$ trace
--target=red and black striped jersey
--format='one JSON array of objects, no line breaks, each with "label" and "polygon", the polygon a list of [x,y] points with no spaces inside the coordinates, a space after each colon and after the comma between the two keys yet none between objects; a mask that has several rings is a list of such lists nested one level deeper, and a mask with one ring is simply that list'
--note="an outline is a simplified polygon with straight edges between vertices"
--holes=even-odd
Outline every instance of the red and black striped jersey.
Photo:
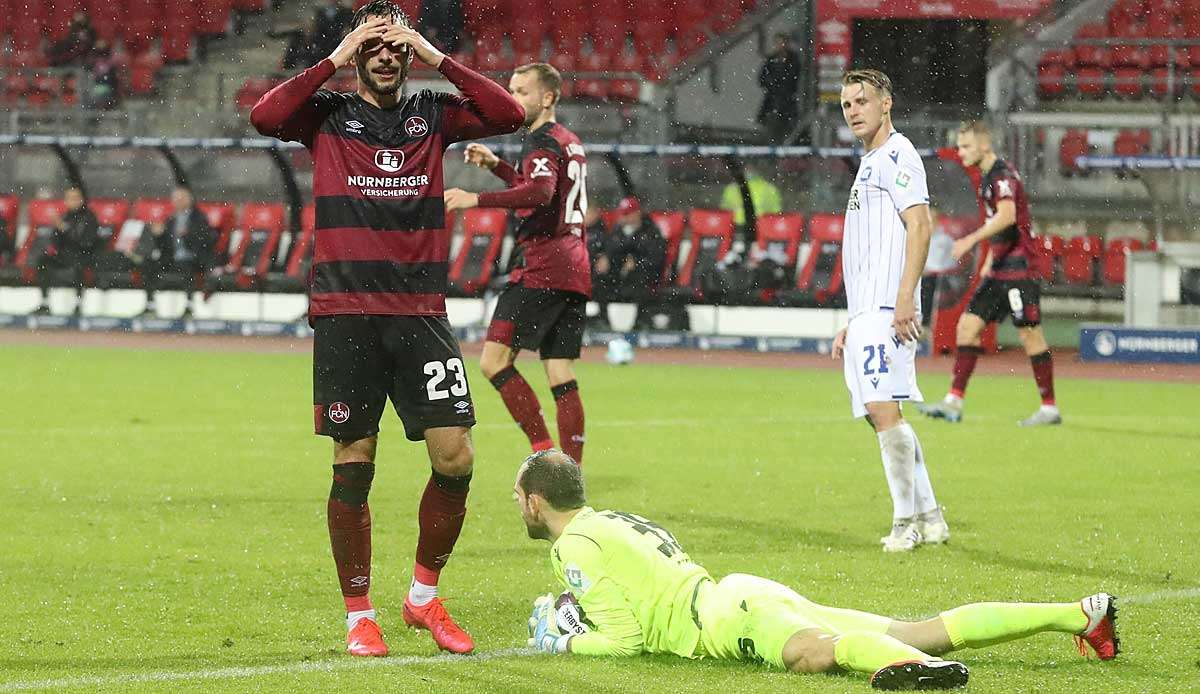
[{"label": "red and black striped jersey", "polygon": [[457,141],[513,132],[523,123],[523,109],[498,85],[446,57],[439,69],[465,96],[423,90],[403,98],[394,108],[379,109],[353,93],[335,93],[317,88],[335,72],[332,62],[325,60],[265,95],[250,116],[261,134],[302,142],[312,153],[315,241],[310,283],[310,314],[444,315],[450,241],[443,199],[443,155],[446,147]]},{"label": "red and black striped jersey", "polygon": [[587,247],[584,220],[588,204],[586,187],[587,165],[585,151],[578,137],[558,122],[548,122],[528,134],[521,158],[520,172],[503,161],[493,171],[511,186],[507,191],[480,193],[479,206],[527,207],[517,231],[517,240],[510,280],[528,287],[572,291],[591,297],[590,262]]},{"label": "red and black striped jersey", "polygon": [[1015,203],[1016,222],[989,239],[993,258],[991,273],[994,278],[1007,280],[1026,279],[1032,277],[1032,263],[1038,251],[1032,232],[1028,200],[1021,177],[1017,170],[998,158],[989,171],[985,172],[981,180],[979,195],[984,204],[988,220],[996,214],[999,202],[1003,200],[1011,200]]}]

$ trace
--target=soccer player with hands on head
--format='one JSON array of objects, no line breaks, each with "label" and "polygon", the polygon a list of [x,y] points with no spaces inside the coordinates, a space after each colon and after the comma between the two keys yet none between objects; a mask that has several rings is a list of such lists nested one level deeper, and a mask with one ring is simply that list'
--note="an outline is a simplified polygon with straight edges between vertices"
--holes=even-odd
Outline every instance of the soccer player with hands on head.
[{"label": "soccer player with hands on head", "polygon": [[538,597],[527,623],[530,646],[545,653],[628,657],[646,653],[761,663],[796,673],[857,672],[868,674],[876,689],[944,689],[965,685],[969,675],[966,665],[939,656],[963,648],[981,648],[1045,632],[1072,633],[1105,661],[1118,655],[1115,598],[1103,592],[1068,603],[977,603],[958,607],[921,621],[903,621],[859,611],[819,605],[779,583],[748,574],[731,574],[718,581],[690,558],[672,533],[645,517],[627,512],[595,509],[587,505],[581,470],[569,456],[554,450],[529,455],[516,474],[513,495],[530,538],[549,541],[551,566],[563,594]]},{"label": "soccer player with hands on head", "polygon": [[[454,142],[514,132],[524,122],[523,108],[502,87],[440,53],[414,29],[405,13],[390,0],[373,0],[359,9],[346,36],[329,57],[269,91],[251,111],[251,121],[261,134],[301,142],[312,152],[316,225],[309,313],[314,332],[313,396],[315,433],[333,438],[333,475],[326,511],[330,542],[346,611],[347,650],[355,656],[382,656],[389,652],[371,599],[371,515],[367,499],[373,482],[380,418],[390,399],[410,441],[424,441],[431,470],[417,512],[418,536],[413,576],[402,613],[405,624],[430,631],[438,648],[464,654],[474,649],[472,637],[453,620],[438,596],[438,579],[454,548],[463,525],[475,457],[470,430],[475,420],[463,357],[445,312],[449,242],[443,198],[442,160],[445,149]],[[462,95],[423,90],[403,97],[401,89],[414,58],[436,68]],[[336,93],[320,88],[338,68],[354,63],[358,77],[356,93]]]},{"label": "soccer player with hands on head", "polygon": [[890,114],[893,102],[890,78],[876,70],[856,70],[844,74],[841,98],[844,120],[865,148],[850,194],[845,217],[842,262],[850,323],[835,336],[831,357],[844,359],[845,382],[850,392],[853,417],[865,417],[876,432],[893,506],[893,530],[880,540],[886,552],[910,551],[922,544],[939,544],[949,540],[949,530],[933,492],[920,441],[902,414],[901,402],[923,400],[916,381],[915,361],[920,330],[920,283],[932,232],[926,176],[922,160],[910,141],[892,127]]}]

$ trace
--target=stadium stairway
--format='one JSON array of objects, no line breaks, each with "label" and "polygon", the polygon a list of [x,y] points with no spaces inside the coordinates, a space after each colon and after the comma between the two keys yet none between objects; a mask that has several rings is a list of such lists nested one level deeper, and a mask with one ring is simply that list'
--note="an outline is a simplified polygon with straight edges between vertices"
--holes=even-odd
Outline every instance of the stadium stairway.
[{"label": "stadium stairway", "polygon": [[260,14],[248,16],[242,35],[231,34],[209,45],[206,61],[190,63],[173,71],[160,86],[159,107],[150,118],[149,129],[153,132],[172,135],[187,133],[202,133],[206,136],[212,135],[239,136],[245,133],[245,121],[230,107],[244,74],[270,74],[276,72],[286,44],[286,38],[270,38],[269,31],[274,28],[284,28],[298,25],[308,18],[313,6],[307,3],[289,2],[274,10],[269,7]]}]

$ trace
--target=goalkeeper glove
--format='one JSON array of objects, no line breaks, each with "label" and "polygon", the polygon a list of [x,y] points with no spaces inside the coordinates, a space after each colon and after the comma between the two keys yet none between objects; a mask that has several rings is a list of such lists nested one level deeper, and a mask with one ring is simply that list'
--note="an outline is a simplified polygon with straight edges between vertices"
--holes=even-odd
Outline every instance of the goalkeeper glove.
[{"label": "goalkeeper glove", "polygon": [[536,599],[528,623],[528,630],[529,638],[527,644],[538,651],[553,654],[565,653],[567,649],[567,643],[572,636],[568,634],[562,634],[557,627],[555,613],[555,600],[553,595],[547,594]]}]

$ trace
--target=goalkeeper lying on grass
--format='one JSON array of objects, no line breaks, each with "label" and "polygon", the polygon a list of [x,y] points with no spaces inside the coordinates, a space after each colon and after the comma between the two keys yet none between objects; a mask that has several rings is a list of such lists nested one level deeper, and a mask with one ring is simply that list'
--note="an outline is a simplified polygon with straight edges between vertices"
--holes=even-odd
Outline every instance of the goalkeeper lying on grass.
[{"label": "goalkeeper lying on grass", "polygon": [[596,511],[586,505],[580,468],[567,455],[552,449],[529,456],[518,471],[513,490],[530,537],[552,541],[551,559],[555,575],[567,591],[557,600],[548,595],[538,599],[529,622],[531,645],[544,652],[608,656],[633,656],[643,653],[672,653],[689,658],[710,657],[768,663],[800,674],[848,670],[871,674],[871,684],[878,689],[952,688],[966,683],[969,671],[963,664],[938,657],[955,649],[984,647],[1050,630],[1077,635],[1105,661],[1118,655],[1115,598],[1102,592],[1077,602],[1052,604],[980,603],[954,608],[926,621],[906,622],[857,611],[817,605],[779,583],[750,575],[732,574],[717,582],[687,555],[671,533],[641,516],[615,511]]}]

